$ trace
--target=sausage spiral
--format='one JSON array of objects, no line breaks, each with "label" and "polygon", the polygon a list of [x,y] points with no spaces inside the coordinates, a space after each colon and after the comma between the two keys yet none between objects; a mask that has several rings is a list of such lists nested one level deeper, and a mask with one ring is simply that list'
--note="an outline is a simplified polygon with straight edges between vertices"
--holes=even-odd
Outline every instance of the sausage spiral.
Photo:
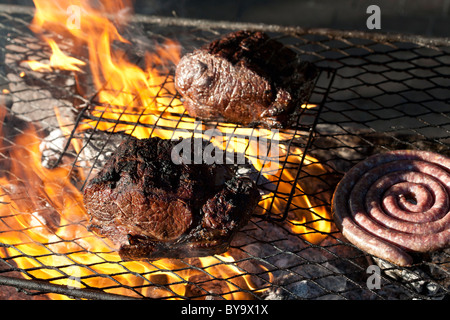
[{"label": "sausage spiral", "polygon": [[408,252],[428,252],[448,247],[450,242],[450,158],[432,152],[409,150],[397,150],[374,155],[359,163],[347,172],[338,185],[333,195],[332,206],[334,220],[346,238],[361,249],[373,255],[401,266],[408,266],[412,264],[413,260]]}]

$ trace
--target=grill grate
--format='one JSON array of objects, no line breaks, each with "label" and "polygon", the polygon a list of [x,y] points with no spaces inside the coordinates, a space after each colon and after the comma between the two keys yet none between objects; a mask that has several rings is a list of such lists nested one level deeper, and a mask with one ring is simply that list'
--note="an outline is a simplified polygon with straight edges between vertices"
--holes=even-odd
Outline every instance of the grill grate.
[{"label": "grill grate", "polygon": [[[158,112],[147,110],[133,111],[131,115],[140,121],[130,122],[118,114],[118,120],[106,120],[103,114],[94,114],[96,92],[89,92],[90,84],[83,88],[76,87],[72,73],[60,71],[46,74],[32,72],[21,62],[28,59],[46,60],[51,53],[27,27],[32,18],[31,12],[0,12],[1,59],[5,61],[1,85],[11,93],[3,95],[8,111],[1,131],[4,135],[0,161],[1,176],[9,174],[10,149],[17,145],[16,137],[28,134],[27,124],[34,124],[43,149],[43,160],[47,167],[69,168],[73,184],[80,190],[91,175],[99,168],[125,135],[143,130],[150,135],[167,134],[171,139],[176,129],[186,129],[190,135],[206,129],[230,131],[243,140],[247,151],[254,138],[262,135],[271,143],[277,142],[286,153],[281,155],[282,171],[266,186],[272,191],[249,224],[239,232],[227,255],[210,256],[208,260],[188,259],[161,261],[124,262],[117,258],[113,244],[88,232],[86,216],[66,222],[59,229],[75,228],[76,232],[69,237],[54,229],[48,221],[17,227],[12,220],[26,220],[31,214],[9,203],[1,203],[0,236],[1,284],[15,286],[33,294],[50,292],[77,298],[111,299],[117,297],[166,298],[323,299],[440,299],[449,294],[449,251],[432,254],[410,268],[401,268],[386,264],[358,250],[344,240],[325,213],[329,212],[330,198],[337,182],[348,169],[371,154],[389,149],[412,148],[432,150],[449,155],[450,135],[450,43],[444,40],[333,31],[240,24],[138,16],[124,36],[136,43],[130,54],[138,65],[144,57],[140,54],[152,40],[161,43],[167,39],[176,39],[186,53],[228,31],[244,28],[262,29],[292,48],[304,59],[314,62],[322,70],[308,103],[318,107],[301,109],[291,130],[280,130],[282,137],[277,138],[269,131],[247,130],[235,125],[216,123],[195,124],[180,108],[179,98],[173,90],[171,71],[161,82],[158,97],[169,103]],[[367,267],[376,263],[381,267],[381,289],[367,286]],[[3,186],[2,199],[13,192],[16,199],[27,201],[28,192]],[[28,232],[45,230],[50,236],[38,243]],[[58,108],[67,130],[61,130],[53,107]],[[98,129],[99,120],[109,123],[108,133]],[[81,150],[76,151],[70,141],[82,140]],[[87,122],[92,128],[81,132],[74,129]],[[149,117],[155,120],[150,125],[141,120]],[[261,154],[259,160],[266,161],[270,154]],[[311,200],[307,207],[303,201],[305,194]],[[37,207],[34,212],[44,212],[46,208]],[[319,229],[324,224],[331,229]],[[100,106],[110,111],[111,106]]]}]

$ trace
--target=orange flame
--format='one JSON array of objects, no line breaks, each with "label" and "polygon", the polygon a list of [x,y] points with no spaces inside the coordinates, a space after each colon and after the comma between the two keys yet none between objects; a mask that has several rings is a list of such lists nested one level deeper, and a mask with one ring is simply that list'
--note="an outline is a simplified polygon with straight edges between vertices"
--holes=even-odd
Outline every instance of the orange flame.
[{"label": "orange flame", "polygon": [[33,71],[52,71],[53,69],[57,69],[82,72],[78,65],[83,67],[86,63],[78,59],[65,55],[61,50],[53,39],[45,39],[51,48],[52,50],[52,54],[50,60],[50,64],[47,64],[36,61],[31,60],[25,61]]},{"label": "orange flame", "polygon": [[[131,1],[100,1],[100,8],[93,6],[92,1],[86,0],[71,0],[51,1],[35,0],[36,13],[31,26],[32,31],[40,33],[47,29],[64,34],[69,34],[76,42],[88,47],[89,64],[92,78],[97,91],[96,99],[98,103],[116,106],[113,112],[107,113],[104,117],[112,116],[133,110],[137,108],[148,108],[157,110],[168,104],[157,97],[165,77],[152,70],[155,63],[160,67],[165,63],[176,63],[180,57],[179,45],[169,40],[161,47],[156,50],[156,54],[152,55],[148,54],[146,58],[146,70],[142,69],[128,60],[126,53],[121,49],[112,49],[113,42],[128,44],[130,42],[121,36],[115,24],[111,22],[110,17],[115,18],[115,22],[119,25],[126,22],[126,14],[131,6]],[[34,61],[27,61],[32,70],[51,71],[51,66],[58,69],[81,71],[76,65],[85,65],[81,60],[64,55],[56,43],[52,40],[44,37],[52,49],[52,55],[50,59],[50,66]],[[97,112],[102,112],[100,106]],[[130,119],[122,118],[125,122]]]},{"label": "orange flame", "polygon": [[[1,257],[13,257],[19,268],[28,272],[27,279],[31,276],[74,288],[94,287],[105,288],[107,292],[133,296],[164,297],[175,298],[189,295],[189,282],[200,277],[222,281],[222,294],[231,299],[247,299],[251,297],[248,293],[240,292],[239,288],[257,290],[252,285],[251,276],[233,265],[234,259],[226,254],[198,259],[199,265],[204,271],[192,269],[188,272],[185,263],[177,260],[163,259],[151,263],[143,261],[122,261],[115,250],[115,245],[107,239],[98,237],[86,229],[87,219],[81,193],[71,182],[70,168],[47,169],[42,167],[39,147],[41,140],[34,128],[30,127],[27,131],[16,137],[10,146],[3,145],[4,137],[0,136],[0,151],[10,154],[8,164],[12,168],[0,176],[0,220],[8,225],[1,224],[0,243],[11,246],[0,252]],[[51,298],[58,299],[65,297],[51,293]],[[151,283],[164,284],[165,288],[158,286]],[[137,287],[137,292],[126,287]],[[123,285],[118,288],[117,281]],[[1,108],[3,116],[5,108]],[[231,276],[231,280],[223,280]],[[226,264],[220,265],[221,260]],[[205,295],[206,290],[200,294]]]},{"label": "orange flame", "polygon": [[[80,192],[71,184],[71,168],[47,169],[41,166],[40,139],[32,127],[17,139],[10,153],[11,163],[15,163],[10,174],[0,177],[1,194],[0,217],[12,217],[7,231],[0,233],[0,242],[13,245],[0,253],[5,256],[20,256],[14,260],[21,269],[28,270],[29,275],[72,287],[88,287],[104,288],[108,292],[134,296],[174,298],[189,296],[204,296],[208,290],[197,284],[193,289],[190,284],[200,277],[205,284],[212,281],[220,282],[220,296],[232,299],[245,299],[253,297],[238,288],[244,288],[248,291],[258,292],[251,275],[238,268],[232,255],[226,254],[190,260],[197,268],[187,268],[184,261],[164,259],[152,262],[138,261],[121,261],[114,244],[107,239],[96,236],[86,229],[86,215]],[[74,131],[78,132],[91,128],[112,132],[123,132],[141,138],[156,136],[167,138],[191,136],[194,129],[205,131],[209,128],[189,117],[179,117],[184,111],[182,103],[175,98],[175,89],[165,66],[177,63],[180,57],[180,45],[170,40],[146,55],[144,69],[129,61],[123,49],[113,49],[113,43],[130,44],[120,34],[118,28],[126,22],[129,12],[130,1],[97,1],[95,8],[90,0],[65,0],[55,1],[35,0],[36,12],[31,28],[42,35],[46,29],[71,37],[74,48],[87,47],[90,71],[96,91],[97,106],[89,112],[94,120],[86,120],[75,128],[54,109],[63,134],[67,136]],[[301,150],[294,148],[287,149],[281,143],[276,149],[262,152],[257,142],[242,137],[264,137],[273,141],[292,140],[297,134],[288,130],[276,133],[265,129],[242,128],[220,123],[221,136],[216,134],[212,140],[215,145],[232,152],[243,153],[266,178],[278,184],[277,193],[286,194],[295,188],[287,223],[292,232],[314,243],[320,242],[331,227],[328,218],[328,212],[323,205],[314,206],[300,185],[295,183],[296,168],[283,168],[278,164],[286,161],[297,166],[302,158]],[[53,51],[48,64],[36,61],[27,61],[30,68],[44,73],[59,69],[81,73],[84,61],[65,55],[54,40],[43,36]],[[288,205],[286,199],[270,194],[261,201],[260,207],[278,213]],[[313,157],[305,156],[305,163],[318,175],[326,171]],[[72,145],[77,154],[82,149],[83,142],[73,138]],[[315,105],[303,105],[307,110]],[[207,134],[199,133],[203,137],[210,139]],[[56,295],[50,295],[55,299],[63,297]],[[124,285],[119,287],[117,281]]]}]

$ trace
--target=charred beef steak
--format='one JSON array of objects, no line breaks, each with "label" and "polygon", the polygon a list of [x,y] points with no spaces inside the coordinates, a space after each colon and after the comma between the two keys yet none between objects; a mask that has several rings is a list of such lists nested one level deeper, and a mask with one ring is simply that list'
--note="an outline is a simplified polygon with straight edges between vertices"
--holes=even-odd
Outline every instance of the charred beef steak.
[{"label": "charred beef steak", "polygon": [[[241,227],[247,223],[260,198],[260,193],[251,179],[236,176],[230,165],[222,164],[184,164],[177,164],[172,159],[172,149],[180,142],[155,138],[141,140],[131,137],[120,145],[115,153],[100,172],[88,184],[84,191],[85,206],[90,217],[90,229],[113,240],[120,245],[119,254],[125,260],[146,258],[150,259],[191,257],[217,254],[226,251],[234,233]],[[190,139],[191,151],[195,152],[194,140]]]},{"label": "charred beef steak", "polygon": [[178,91],[183,96],[185,108],[191,116],[207,120],[223,120],[244,125],[262,124],[268,127],[285,127],[289,125],[289,117],[301,104],[305,103],[309,96],[318,73],[317,69],[310,63],[299,61],[296,53],[279,42],[269,38],[264,32],[237,31],[183,56],[177,66],[175,77],[175,84]]}]

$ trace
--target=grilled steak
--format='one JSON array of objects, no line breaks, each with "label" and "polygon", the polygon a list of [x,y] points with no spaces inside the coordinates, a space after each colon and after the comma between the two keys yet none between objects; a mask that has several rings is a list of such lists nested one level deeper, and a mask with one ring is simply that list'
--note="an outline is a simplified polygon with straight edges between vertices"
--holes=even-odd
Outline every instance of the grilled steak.
[{"label": "grilled steak", "polygon": [[289,125],[290,116],[301,104],[305,103],[309,96],[318,73],[316,68],[311,63],[299,61],[296,53],[279,42],[269,38],[265,33],[259,32],[239,31],[230,34],[184,56],[177,65],[175,76],[175,84],[178,91],[183,96],[185,108],[191,116],[207,120],[223,120],[244,125],[262,124],[268,127],[284,127]]},{"label": "grilled steak", "polygon": [[[125,260],[146,258],[150,259],[191,257],[217,254],[226,251],[234,233],[248,221],[260,198],[259,192],[251,179],[236,176],[230,165],[222,164],[192,164],[173,162],[172,151],[179,141],[166,140],[155,138],[141,140],[131,137],[122,143],[101,171],[88,184],[84,191],[84,200],[87,211],[90,216],[90,229],[111,239],[120,245],[119,254]],[[196,149],[194,139],[190,139],[191,152],[190,156],[185,149],[180,157],[192,156]],[[203,151],[205,143],[199,144]]]}]

